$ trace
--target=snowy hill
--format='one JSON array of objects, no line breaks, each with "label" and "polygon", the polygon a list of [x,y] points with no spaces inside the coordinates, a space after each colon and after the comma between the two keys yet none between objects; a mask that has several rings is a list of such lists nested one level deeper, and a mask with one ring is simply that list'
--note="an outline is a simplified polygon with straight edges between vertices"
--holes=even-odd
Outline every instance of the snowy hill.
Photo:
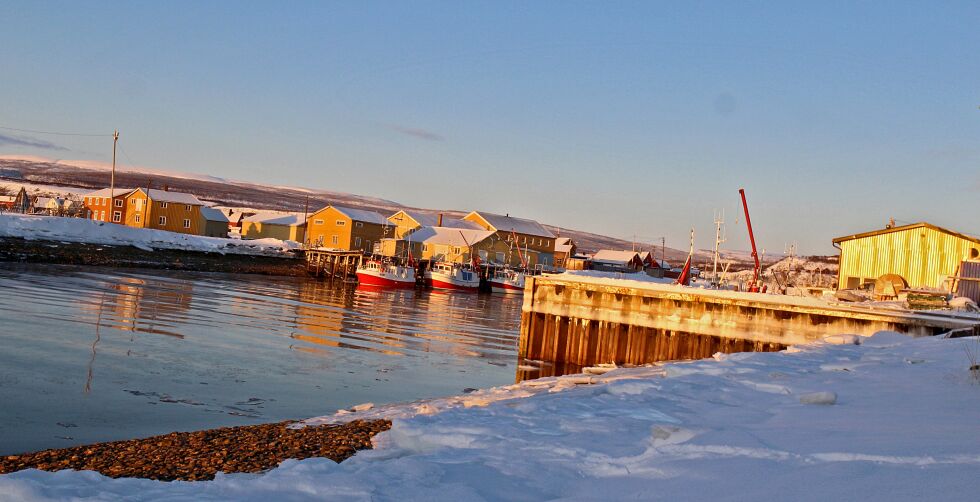
[{"label": "snowy hill", "polygon": [[[201,199],[217,206],[302,213],[308,207],[312,211],[331,204],[376,211],[386,215],[405,209],[432,215],[442,212],[449,217],[462,217],[470,211],[407,207],[393,201],[372,197],[324,190],[285,186],[270,186],[203,175],[171,172],[148,168],[117,167],[116,185],[121,187],[150,186],[192,193]],[[0,187],[13,192],[26,185],[35,195],[50,196],[84,193],[106,187],[108,183],[107,164],[85,161],[61,161],[36,157],[0,156]],[[568,228],[562,224],[560,235],[573,238],[581,251],[591,252],[600,249],[631,249],[632,243],[624,240]],[[688,252],[667,248],[667,261],[683,261]],[[560,222],[545,226],[554,233],[558,233]],[[639,244],[641,249],[648,250],[659,247],[652,244]],[[533,219],[535,215],[521,215]]]}]

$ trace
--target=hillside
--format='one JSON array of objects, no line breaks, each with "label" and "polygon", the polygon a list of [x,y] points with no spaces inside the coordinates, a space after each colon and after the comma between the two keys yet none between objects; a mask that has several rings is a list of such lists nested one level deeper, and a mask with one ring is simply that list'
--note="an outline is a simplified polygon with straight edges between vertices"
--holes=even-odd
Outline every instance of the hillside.
[{"label": "hillside", "polygon": [[[324,190],[285,186],[273,186],[197,174],[171,172],[153,169],[127,167],[116,170],[116,186],[126,188],[141,186],[148,186],[192,193],[205,201],[218,206],[294,212],[312,211],[329,204],[333,204],[371,210],[387,214],[403,209],[434,215],[442,213],[449,217],[463,217],[469,210],[409,207],[390,200],[367,196]],[[36,195],[49,196],[73,193],[80,194],[109,186],[109,172],[104,164],[85,161],[61,161],[38,158],[19,158],[15,156],[0,156],[0,189],[6,187],[12,191],[23,185],[29,186]],[[553,233],[572,238],[576,243],[580,252],[593,252],[600,249],[633,249],[653,251],[657,258],[663,257],[674,266],[680,266],[686,259],[688,251],[668,247],[664,249],[657,243],[634,243],[625,240],[570,228],[567,222],[542,222]],[[731,262],[730,272],[751,268],[752,260],[749,252],[725,250],[721,253],[722,263]],[[710,250],[696,250],[694,264],[702,267],[713,259]],[[519,215],[528,218],[535,219],[534,215]]]}]

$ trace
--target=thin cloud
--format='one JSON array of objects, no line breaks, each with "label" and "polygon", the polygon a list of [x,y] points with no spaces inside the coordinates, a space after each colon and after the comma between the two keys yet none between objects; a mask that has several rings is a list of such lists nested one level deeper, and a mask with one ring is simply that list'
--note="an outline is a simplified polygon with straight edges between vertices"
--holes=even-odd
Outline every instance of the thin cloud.
[{"label": "thin cloud", "polygon": [[0,146],[22,146],[38,148],[49,150],[62,151],[69,151],[68,148],[40,139],[29,137],[19,137],[7,135],[0,133]]},{"label": "thin cloud", "polygon": [[421,139],[432,141],[444,141],[444,137],[436,133],[419,128],[407,127],[394,124],[383,124],[384,127],[399,133]]}]

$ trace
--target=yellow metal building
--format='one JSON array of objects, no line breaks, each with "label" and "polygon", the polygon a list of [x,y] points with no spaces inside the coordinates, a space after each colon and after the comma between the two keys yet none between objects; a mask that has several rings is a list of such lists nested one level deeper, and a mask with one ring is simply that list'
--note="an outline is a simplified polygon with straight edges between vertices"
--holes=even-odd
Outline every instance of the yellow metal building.
[{"label": "yellow metal building", "polygon": [[838,289],[852,289],[860,287],[886,274],[898,274],[913,288],[923,287],[949,290],[951,277],[956,276],[965,260],[980,260],[980,238],[969,236],[926,223],[915,223],[836,238],[832,242],[840,251],[840,266],[838,280]]}]

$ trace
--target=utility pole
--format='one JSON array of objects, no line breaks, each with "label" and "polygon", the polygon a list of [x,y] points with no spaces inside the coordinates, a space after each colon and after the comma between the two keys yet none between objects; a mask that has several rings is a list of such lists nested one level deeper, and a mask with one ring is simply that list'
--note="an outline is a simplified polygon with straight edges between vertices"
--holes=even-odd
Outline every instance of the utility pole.
[{"label": "utility pole", "polygon": [[725,241],[721,234],[721,229],[724,222],[724,211],[722,211],[720,217],[716,214],[715,218],[716,230],[716,239],[714,251],[714,258],[712,279],[718,284],[718,268],[719,248],[721,243]]},{"label": "utility pole", "polygon": [[662,243],[662,262],[665,263],[665,236],[663,236],[661,237]]},{"label": "utility pole", "polygon": [[113,138],[113,147],[112,164],[110,184],[110,205],[110,219],[111,217],[111,212],[115,206],[114,205],[114,182],[116,159],[116,152],[117,144],[119,137],[119,131],[114,129]]}]

